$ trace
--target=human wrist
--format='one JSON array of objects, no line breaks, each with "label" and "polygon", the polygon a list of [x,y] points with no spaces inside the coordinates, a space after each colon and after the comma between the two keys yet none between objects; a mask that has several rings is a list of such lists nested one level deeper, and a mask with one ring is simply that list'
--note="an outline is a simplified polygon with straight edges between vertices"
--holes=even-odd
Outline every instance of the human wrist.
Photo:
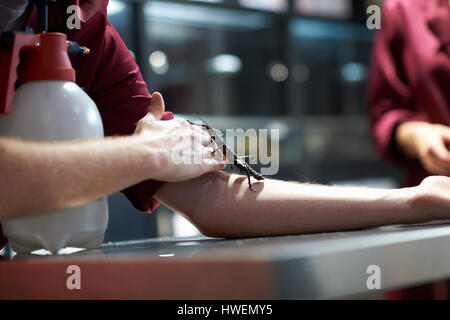
[{"label": "human wrist", "polygon": [[168,160],[167,150],[163,149],[158,145],[156,140],[147,134],[140,133],[132,136],[132,138],[134,141],[133,145],[135,149],[136,155],[136,160],[141,173],[146,179],[154,179],[157,173],[164,169],[167,166]]},{"label": "human wrist", "polygon": [[428,210],[426,205],[424,205],[424,198],[422,194],[420,186],[416,186],[414,187],[410,187],[398,189],[394,190],[393,192],[398,200],[401,207],[400,211],[404,214],[404,223],[412,224],[417,223],[421,223],[433,220],[433,218]]},{"label": "human wrist", "polygon": [[427,126],[429,126],[429,124],[425,122],[415,121],[408,121],[398,125],[396,133],[396,142],[403,154],[411,158],[418,158],[420,154],[420,132]]},{"label": "human wrist", "polygon": [[383,225],[411,224],[420,222],[423,218],[418,210],[414,210],[413,201],[414,199],[412,195],[414,188],[399,188],[397,189],[379,189],[380,194],[377,198],[376,208],[380,215],[383,216]]}]

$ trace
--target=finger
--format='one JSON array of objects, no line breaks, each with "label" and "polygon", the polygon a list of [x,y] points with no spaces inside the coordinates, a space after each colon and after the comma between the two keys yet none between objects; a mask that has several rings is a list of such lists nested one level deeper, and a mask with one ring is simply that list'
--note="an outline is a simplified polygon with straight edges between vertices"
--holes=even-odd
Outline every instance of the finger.
[{"label": "finger", "polygon": [[222,161],[218,161],[211,159],[204,159],[203,162],[203,167],[206,172],[211,172],[223,170],[226,168],[226,163]]},{"label": "finger", "polygon": [[203,160],[204,159],[211,159],[219,163],[226,163],[226,162],[223,157],[221,151],[216,148],[214,148],[209,146],[207,147],[203,147],[202,151],[201,151]]},{"label": "finger", "polygon": [[444,131],[443,132],[443,137],[444,143],[448,151],[450,148],[450,128],[446,127]]},{"label": "finger", "polygon": [[213,141],[209,135],[208,136],[208,143],[203,146],[211,148],[214,150],[215,155],[219,155],[221,160],[222,158],[222,151],[221,149],[214,140]]},{"label": "finger", "polygon": [[195,125],[191,125],[192,130],[197,133],[205,136],[208,138],[208,141],[211,141],[212,139],[210,135],[200,127]]},{"label": "finger", "polygon": [[163,98],[161,94],[157,92],[156,92],[152,94],[151,103],[151,104],[146,117],[151,119],[152,120],[161,120],[162,117],[165,111],[165,106]]},{"label": "finger", "polygon": [[215,149],[220,149],[218,145],[215,140],[212,139],[210,135],[209,137],[209,134],[207,134],[208,140],[208,144],[204,145],[207,146],[211,147]]},{"label": "finger", "polygon": [[201,135],[202,137],[202,144],[206,146],[207,146],[211,144],[215,142],[214,141],[208,133],[198,128],[195,128],[195,132]]},{"label": "finger", "polygon": [[197,123],[195,122],[191,122],[189,123],[192,129],[198,132],[205,132],[201,126],[197,125]]},{"label": "finger", "polygon": [[183,127],[189,128],[193,127],[191,125],[186,119],[182,118],[176,118],[175,121],[176,121]]},{"label": "finger", "polygon": [[207,146],[212,147],[211,143],[211,139],[209,135],[204,135],[206,134],[194,132],[191,136],[193,141],[193,144],[196,145],[202,145],[200,146],[205,147]]},{"label": "finger", "polygon": [[445,163],[449,166],[450,166],[450,153],[447,148],[444,142],[442,140],[442,143],[436,143],[431,147],[430,151],[432,156],[442,162]]},{"label": "finger", "polygon": [[434,175],[449,175],[450,171],[449,166],[443,163],[437,159],[436,158],[428,157],[423,163],[424,166],[426,170],[430,173]]},{"label": "finger", "polygon": [[212,158],[215,151],[216,150],[212,147],[204,147],[202,150],[202,154],[207,158]]}]

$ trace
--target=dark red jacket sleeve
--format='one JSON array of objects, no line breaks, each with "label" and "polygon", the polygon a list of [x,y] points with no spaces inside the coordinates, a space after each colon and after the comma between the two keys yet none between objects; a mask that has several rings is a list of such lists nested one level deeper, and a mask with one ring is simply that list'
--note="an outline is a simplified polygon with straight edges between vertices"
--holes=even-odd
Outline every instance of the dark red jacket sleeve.
[{"label": "dark red jacket sleeve", "polygon": [[[136,124],[146,113],[150,105],[151,97],[138,67],[129,51],[112,25],[107,21],[104,36],[104,44],[99,64],[90,89],[91,96],[98,106],[104,125],[105,135],[128,135],[134,132]],[[136,209],[145,212],[152,212],[159,203],[152,197],[164,183],[158,181],[148,180],[122,191]],[[174,118],[171,113],[166,113],[163,118],[165,120]]]},{"label": "dark red jacket sleeve", "polygon": [[403,162],[408,160],[403,158],[397,148],[395,141],[395,131],[398,125],[403,122],[413,120],[426,120],[426,116],[417,110],[414,104],[413,93],[406,79],[403,60],[402,59],[406,43],[405,32],[401,23],[401,16],[397,9],[397,2],[388,2],[383,6],[382,27],[377,34],[374,45],[369,83],[368,98],[371,132],[374,142],[379,153],[384,159],[390,160],[396,162]]}]

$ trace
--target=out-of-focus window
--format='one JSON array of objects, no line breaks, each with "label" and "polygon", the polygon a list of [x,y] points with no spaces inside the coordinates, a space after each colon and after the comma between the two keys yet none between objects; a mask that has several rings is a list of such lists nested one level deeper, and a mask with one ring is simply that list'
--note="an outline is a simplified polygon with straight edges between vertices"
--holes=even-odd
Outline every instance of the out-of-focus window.
[{"label": "out-of-focus window", "polygon": [[309,18],[298,18],[292,20],[289,25],[289,30],[292,40],[293,65],[291,74],[295,89],[293,93],[302,114],[317,115],[338,115],[365,114],[365,89],[367,84],[369,64],[372,46],[373,33],[362,25],[352,22],[329,21]]},{"label": "out-of-focus window", "polygon": [[295,12],[305,15],[319,16],[335,18],[346,19],[350,18],[352,15],[352,4],[351,0],[335,0],[331,1],[327,0],[295,0],[294,5]]},{"label": "out-of-focus window", "polygon": [[239,0],[239,3],[241,6],[255,9],[268,10],[276,12],[283,12],[287,11],[288,7],[288,1],[286,0]]},{"label": "out-of-focus window", "polygon": [[143,4],[145,38],[141,41],[143,60],[141,66],[144,76],[152,90],[159,90],[165,95],[168,108],[177,113],[216,114],[220,115],[237,114],[282,114],[284,103],[282,98],[283,83],[287,78],[285,65],[279,63],[282,59],[280,47],[282,46],[277,21],[272,14],[259,11],[241,10],[218,7],[160,1],[150,1]]},{"label": "out-of-focus window", "polygon": [[136,30],[137,26],[135,22],[134,15],[134,9],[132,4],[124,1],[114,0],[110,0],[108,6],[107,10],[108,14],[108,19],[118,31],[121,37],[127,46],[129,50],[131,50],[134,55],[137,47]]}]

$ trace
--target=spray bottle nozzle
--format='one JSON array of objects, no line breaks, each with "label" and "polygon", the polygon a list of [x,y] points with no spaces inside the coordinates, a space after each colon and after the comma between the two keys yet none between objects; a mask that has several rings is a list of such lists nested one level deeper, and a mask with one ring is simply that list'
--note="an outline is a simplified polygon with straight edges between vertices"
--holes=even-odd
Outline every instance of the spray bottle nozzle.
[{"label": "spray bottle nozzle", "polygon": [[68,54],[69,46],[67,42],[67,35],[60,33],[54,33],[28,34],[19,32],[15,34],[13,43],[10,48],[0,48],[0,81],[0,114],[5,113],[10,113],[12,110],[12,103],[15,92],[16,83],[20,85],[27,82],[46,80],[54,80],[75,82],[75,71],[72,66]]},{"label": "spray bottle nozzle", "polygon": [[86,55],[90,53],[90,49],[77,43],[78,42],[71,41],[67,41],[68,47],[68,54],[72,56],[77,55]]},{"label": "spray bottle nozzle", "polygon": [[47,32],[48,30],[48,7],[50,3],[54,3],[57,1],[55,0],[32,0],[31,2],[35,4],[38,8],[39,18],[40,28],[42,32]]}]

